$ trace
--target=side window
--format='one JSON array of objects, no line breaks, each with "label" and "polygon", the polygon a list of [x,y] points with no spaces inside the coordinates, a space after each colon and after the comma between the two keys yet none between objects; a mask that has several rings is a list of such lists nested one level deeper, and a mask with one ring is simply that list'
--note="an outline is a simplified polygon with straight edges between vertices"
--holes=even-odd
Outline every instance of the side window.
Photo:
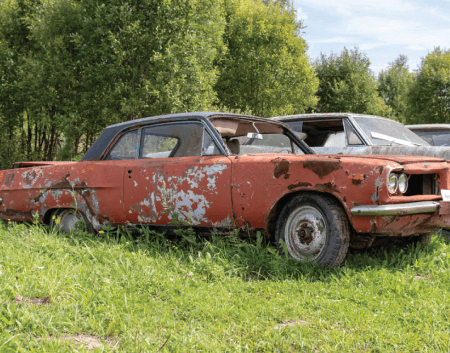
[{"label": "side window", "polygon": [[345,129],[348,143],[350,145],[363,145],[362,141],[360,139],[350,124],[347,120],[344,120]]},{"label": "side window", "polygon": [[198,156],[202,156],[203,126],[199,123],[180,123],[178,124],[167,124],[149,127],[143,129],[141,135],[141,141],[140,158],[162,158],[175,157]]},{"label": "side window", "polygon": [[163,136],[157,134],[153,131],[149,131],[148,129],[144,129],[142,136],[141,158],[166,158],[171,156],[172,151],[176,151],[179,146],[180,138],[175,137]]},{"label": "side window", "polygon": [[286,122],[297,134],[301,138],[311,147],[345,147],[345,143],[344,124],[342,118],[337,118],[333,119],[316,119],[297,122]]},{"label": "side window", "polygon": [[327,137],[324,144],[323,143],[323,147],[345,147],[346,145],[344,132],[333,132],[335,133],[330,133]]},{"label": "side window", "polygon": [[211,156],[216,155],[220,155],[221,153],[217,146],[214,142],[209,134],[204,129],[203,138],[203,151],[202,155]]},{"label": "side window", "polygon": [[128,132],[121,136],[117,143],[111,149],[105,159],[108,160],[113,160],[132,159],[136,158],[137,153],[138,141],[138,130],[134,130]]}]

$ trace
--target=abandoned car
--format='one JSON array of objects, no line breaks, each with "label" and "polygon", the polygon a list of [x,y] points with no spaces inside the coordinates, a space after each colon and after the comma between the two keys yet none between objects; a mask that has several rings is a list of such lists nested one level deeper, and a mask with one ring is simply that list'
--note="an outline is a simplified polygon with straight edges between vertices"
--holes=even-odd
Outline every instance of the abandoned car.
[{"label": "abandoned car", "polygon": [[271,118],[286,123],[318,154],[368,155],[410,155],[433,156],[450,160],[450,148],[431,146],[423,136],[418,136],[401,123],[390,119],[368,115],[345,113],[318,113],[314,114],[304,114]]},{"label": "abandoned car", "polygon": [[[62,230],[70,231],[80,220],[87,231],[99,231],[105,226],[128,224],[164,227],[170,225],[175,215],[200,231],[218,230],[228,232],[234,230],[254,234],[257,230],[275,238],[280,252],[287,251],[290,256],[298,260],[313,261],[323,265],[336,266],[342,262],[350,245],[359,248],[370,247],[381,237],[427,238],[437,228],[450,228],[450,203],[446,195],[450,188],[449,165],[445,160],[431,157],[316,155],[285,123],[262,118],[224,113],[187,113],[146,118],[117,124],[106,128],[79,162],[17,162],[12,169],[0,171],[0,217],[4,220],[31,222],[34,217],[48,224],[56,217]],[[258,141],[253,145],[240,144],[241,138]]]},{"label": "abandoned car", "polygon": [[415,133],[423,139],[433,146],[450,146],[450,124],[419,124],[415,125],[406,125],[406,127]]}]

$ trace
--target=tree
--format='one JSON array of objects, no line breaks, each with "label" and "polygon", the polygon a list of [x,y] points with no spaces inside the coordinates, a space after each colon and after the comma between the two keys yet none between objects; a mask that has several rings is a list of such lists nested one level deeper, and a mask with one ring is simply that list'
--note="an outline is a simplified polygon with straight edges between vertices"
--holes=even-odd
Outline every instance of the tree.
[{"label": "tree", "polygon": [[222,59],[217,62],[220,72],[220,77],[215,87],[221,104],[231,109],[250,110],[253,114],[267,117],[286,114],[301,113],[316,102],[314,95],[318,83],[306,54],[307,45],[299,35],[301,23],[296,21],[295,13],[292,8],[288,8],[282,3],[263,2],[250,0],[225,0],[225,7],[226,27],[224,37],[228,50]]},{"label": "tree", "polygon": [[414,78],[408,96],[408,102],[409,106],[407,119],[408,123],[450,123],[450,50],[444,50],[439,47],[437,47],[422,60]]},{"label": "tree", "polygon": [[395,61],[390,63],[387,69],[380,72],[378,77],[379,85],[378,90],[385,103],[392,109],[392,113],[395,118],[400,121],[405,122],[406,120],[407,96],[409,88],[414,76],[409,70],[407,63],[407,57],[401,54]]},{"label": "tree", "polygon": [[29,101],[26,92],[27,86],[24,82],[24,78],[27,74],[25,68],[29,59],[33,54],[36,48],[36,43],[30,39],[29,21],[33,16],[40,4],[39,0],[12,0],[0,2],[0,134],[1,138],[0,149],[0,168],[9,168],[14,160],[33,159],[36,155],[33,145],[33,138],[35,134],[33,127],[34,123],[32,115],[28,108]]},{"label": "tree", "polygon": [[16,141],[19,136],[25,147],[24,159],[53,159],[59,150],[57,158],[70,159],[86,150],[105,126],[113,123],[155,115],[208,109],[218,100],[213,87],[217,80],[217,68],[214,64],[215,58],[224,51],[222,37],[225,22],[220,1],[213,7],[208,0],[112,0],[107,3],[98,0],[31,0],[10,0],[0,3],[0,69],[2,84],[0,88],[0,127],[8,126],[14,135],[8,134],[11,141]]},{"label": "tree", "polygon": [[366,54],[361,53],[357,48],[349,50],[346,47],[339,56],[332,53],[328,56],[321,54],[320,58],[316,60],[315,65],[317,75],[319,79],[319,88],[317,92],[319,99],[316,110],[320,112],[347,112],[380,115],[385,116],[390,115],[390,110],[379,96],[377,90],[378,84],[370,68],[370,61]]}]

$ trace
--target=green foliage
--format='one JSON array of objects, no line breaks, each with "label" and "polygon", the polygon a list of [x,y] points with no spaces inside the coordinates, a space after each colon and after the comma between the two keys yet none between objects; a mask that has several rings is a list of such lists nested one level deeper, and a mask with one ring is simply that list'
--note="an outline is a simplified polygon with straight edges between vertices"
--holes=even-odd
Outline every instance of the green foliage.
[{"label": "green foliage", "polygon": [[408,123],[450,123],[450,51],[437,47],[423,59],[419,68],[417,71],[411,86],[408,96],[409,109],[408,110]]},{"label": "green foliage", "polygon": [[410,85],[413,79],[414,75],[408,71],[407,57],[401,54],[394,62],[390,63],[387,69],[381,71],[378,77],[379,85],[378,90],[385,103],[392,109],[392,113],[395,118],[404,123],[406,118],[405,116],[407,107],[407,96]]},{"label": "green foliage", "polygon": [[228,49],[225,55],[218,63],[221,74],[215,87],[221,104],[233,109],[246,110],[251,110],[255,115],[269,117],[271,116],[304,112],[307,108],[314,105],[316,101],[314,94],[317,88],[317,81],[306,54],[307,45],[300,36],[301,23],[297,22],[294,10],[281,3],[268,2],[266,6],[262,1],[244,0],[225,0],[226,29],[224,39]]},{"label": "green foliage", "polygon": [[379,96],[377,90],[378,84],[370,68],[370,61],[367,56],[356,48],[349,50],[346,47],[339,56],[333,53],[328,56],[322,54],[315,64],[317,75],[319,79],[319,87],[317,93],[319,100],[317,107],[317,112],[346,112],[386,116],[390,116],[390,110]]},{"label": "green foliage", "polygon": [[28,23],[41,1],[20,1],[8,0],[0,3],[0,142],[0,168],[9,168],[14,161],[25,159],[32,155],[31,131],[31,117],[25,108],[28,101],[27,93],[27,85],[25,81],[27,74],[23,68],[35,49],[35,43],[30,39]]},{"label": "green foliage", "polygon": [[[217,101],[213,87],[217,79],[217,69],[213,62],[224,50],[222,38],[224,23],[220,2],[215,7],[205,0],[159,0],[133,1],[113,0],[106,3],[96,0],[52,0],[41,3],[36,1],[10,0],[0,3],[0,69],[2,84],[0,91],[0,126],[5,137],[14,142],[12,148],[18,150],[29,160],[38,159],[53,160],[57,151],[61,160],[75,158],[86,150],[105,126],[112,123],[166,113],[203,110]],[[7,167],[2,159],[1,167]]]}]

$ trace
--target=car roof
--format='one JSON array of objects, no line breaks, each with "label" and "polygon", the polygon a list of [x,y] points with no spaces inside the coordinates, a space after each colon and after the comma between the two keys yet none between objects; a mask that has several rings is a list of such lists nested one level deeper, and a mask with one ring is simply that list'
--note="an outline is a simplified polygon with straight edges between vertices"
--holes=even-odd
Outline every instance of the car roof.
[{"label": "car roof", "polygon": [[274,117],[270,118],[277,121],[287,121],[302,120],[314,118],[314,119],[337,118],[354,117],[369,118],[373,118],[393,121],[394,120],[383,117],[365,114],[345,113],[312,113],[310,114],[301,114],[282,116]]},{"label": "car roof", "polygon": [[416,124],[412,125],[406,125],[406,127],[413,131],[420,131],[420,130],[424,131],[443,130],[450,130],[450,124]]},{"label": "car roof", "polygon": [[220,118],[225,118],[258,122],[269,122],[284,127],[286,130],[290,128],[282,122],[272,120],[264,118],[247,115],[219,112],[193,112],[191,113],[183,113],[162,115],[127,121],[107,126],[81,159],[82,160],[99,160],[113,139],[123,130],[135,127],[147,125],[153,123],[160,123],[181,121],[188,120],[192,120],[205,121]]}]

